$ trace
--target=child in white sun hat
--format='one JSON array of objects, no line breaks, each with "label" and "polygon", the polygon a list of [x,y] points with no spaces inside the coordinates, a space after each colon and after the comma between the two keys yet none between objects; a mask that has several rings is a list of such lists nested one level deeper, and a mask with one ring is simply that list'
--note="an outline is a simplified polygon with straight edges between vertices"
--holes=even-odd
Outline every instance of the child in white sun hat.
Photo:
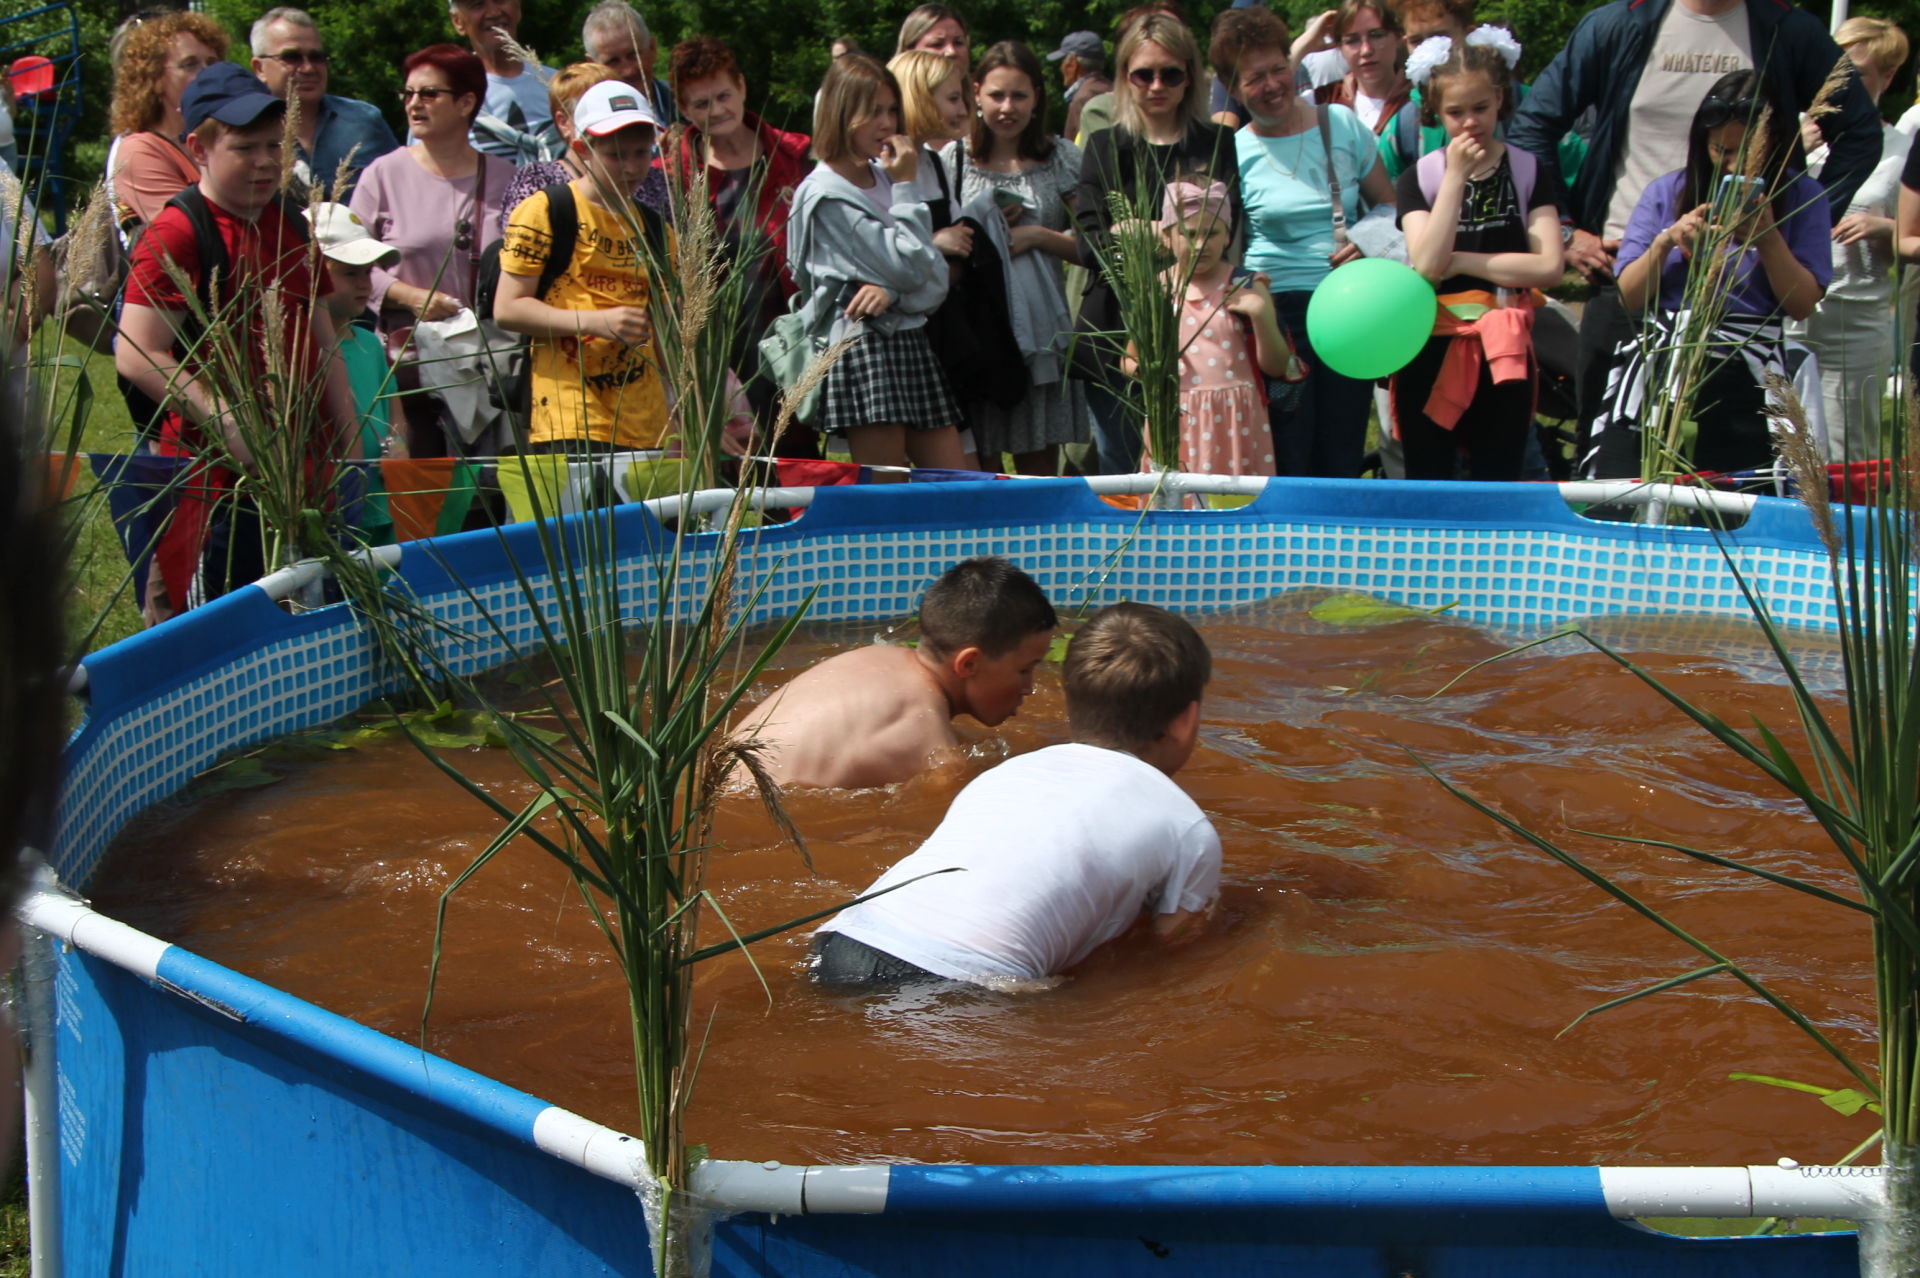
[{"label": "child in white sun hat", "polygon": [[[322,202],[305,210],[315,243],[326,260],[328,284],[320,300],[330,315],[360,422],[360,455],[367,460],[406,455],[403,410],[384,345],[373,329],[360,322],[369,316],[373,267],[398,261],[398,250],[376,239],[348,205]],[[377,475],[369,475],[367,495],[359,523],[373,545],[392,541],[392,520]]]}]

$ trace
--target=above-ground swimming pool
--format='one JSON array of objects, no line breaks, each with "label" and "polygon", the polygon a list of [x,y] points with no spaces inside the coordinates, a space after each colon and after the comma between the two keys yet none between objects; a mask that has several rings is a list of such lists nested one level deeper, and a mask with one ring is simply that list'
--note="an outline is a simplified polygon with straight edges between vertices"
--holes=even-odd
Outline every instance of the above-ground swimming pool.
[{"label": "above-ground swimming pool", "polygon": [[[36,1214],[58,1220],[66,1271],[75,1274],[594,1274],[650,1271],[630,1139],[149,937],[49,891],[29,905],[30,922],[62,939],[36,968],[50,988],[56,1062],[35,1081]],[[735,1162],[706,1164],[700,1184],[717,1208],[712,1267],[721,1274],[1235,1273],[1394,1274],[1853,1273],[1850,1235],[1714,1240],[1669,1238],[1621,1219],[1639,1216],[1849,1216],[1872,1202],[1872,1179],[1815,1169],[868,1166],[800,1168]],[[1631,611],[1745,616],[1746,606],[1711,533],[1586,521],[1551,487],[1275,481],[1242,510],[1135,514],[1101,504],[1079,480],[819,489],[802,519],[755,534],[748,570],[775,573],[758,617],[783,617],[817,584],[820,620],[891,617],[910,612],[922,587],[954,560],[985,553],[1012,557],[1068,608],[1091,591],[1200,612],[1312,587],[1377,594],[1514,633],[1537,633],[1574,618]],[[53,869],[63,884],[85,893],[110,840],[145,806],[173,794],[226,751],[342,717],[376,695],[368,643],[339,607],[292,615],[249,588],[87,660],[88,718],[70,746]],[[506,550],[527,566],[539,560],[529,525],[406,548],[399,569],[416,596],[474,635],[457,656],[466,669],[491,667],[533,636]],[[1765,498],[1723,543],[1784,623],[1831,629],[1824,554],[1798,506]],[[660,525],[641,507],[621,511],[624,581],[645,600]],[[503,621],[502,636],[476,624],[481,606]]]}]

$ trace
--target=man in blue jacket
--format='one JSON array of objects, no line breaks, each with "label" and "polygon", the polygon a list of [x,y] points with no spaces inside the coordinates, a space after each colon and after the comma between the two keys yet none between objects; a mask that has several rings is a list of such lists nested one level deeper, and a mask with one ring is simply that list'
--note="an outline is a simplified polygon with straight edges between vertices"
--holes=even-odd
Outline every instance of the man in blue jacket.
[{"label": "man in blue jacket", "polygon": [[[1509,123],[1506,140],[1556,168],[1555,144],[1584,112],[1594,112],[1588,154],[1570,191],[1573,227],[1566,257],[1595,287],[1582,321],[1578,389],[1583,437],[1599,406],[1613,349],[1634,330],[1613,284],[1614,258],[1626,220],[1649,180],[1685,166],[1689,123],[1710,86],[1730,71],[1758,67],[1804,112],[1811,105],[1842,55],[1818,19],[1784,0],[1615,0],[1585,15]],[[1855,74],[1834,103],[1838,109],[1817,121],[1832,155],[1822,177],[1836,221],[1879,158],[1882,128],[1873,103]]]}]

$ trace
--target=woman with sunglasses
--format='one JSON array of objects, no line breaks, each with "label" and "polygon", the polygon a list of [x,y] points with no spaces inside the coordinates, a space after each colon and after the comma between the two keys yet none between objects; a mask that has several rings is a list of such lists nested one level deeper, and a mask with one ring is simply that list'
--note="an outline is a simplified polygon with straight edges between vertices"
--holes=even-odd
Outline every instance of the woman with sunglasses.
[{"label": "woman with sunglasses", "polygon": [[[1767,76],[1739,70],[1718,80],[1696,111],[1689,130],[1686,167],[1649,182],[1626,224],[1618,260],[1619,298],[1628,311],[1645,314],[1645,333],[1619,348],[1584,469],[1595,478],[1629,478],[1641,475],[1640,407],[1649,389],[1667,387],[1673,351],[1683,344],[1708,343],[1705,365],[1690,393],[1697,434],[1689,456],[1661,459],[1658,469],[1733,472],[1766,467],[1774,460],[1767,410],[1769,378],[1787,376],[1783,321],[1811,316],[1831,279],[1829,204],[1821,185],[1806,175],[1795,109]],[[1677,315],[1685,307],[1697,308],[1683,333]]]},{"label": "woman with sunglasses", "polygon": [[[467,139],[486,92],[486,70],[477,55],[449,44],[437,44],[410,55],[403,64],[405,78],[401,96],[413,143],[374,160],[363,172],[350,206],[375,238],[399,251],[398,263],[373,269],[373,304],[380,313],[380,324],[404,390],[417,383],[417,366],[401,362],[415,322],[450,318],[473,301],[483,249],[501,236],[499,209],[514,174],[514,165],[499,157],[483,155]],[[424,413],[409,413],[409,452],[416,457],[447,455],[444,431]]]},{"label": "woman with sunglasses", "polygon": [[1088,138],[1074,201],[1078,238],[1077,260],[1092,276],[1082,304],[1074,355],[1077,373],[1089,382],[1089,400],[1094,413],[1099,473],[1128,473],[1139,470],[1142,427],[1121,399],[1118,363],[1125,340],[1094,335],[1116,333],[1120,329],[1119,304],[1103,273],[1113,254],[1114,196],[1144,219],[1158,221],[1168,178],[1181,174],[1205,174],[1228,186],[1236,226],[1241,223],[1238,173],[1232,133],[1206,119],[1207,89],[1200,81],[1201,53],[1189,28],[1169,14],[1154,11],[1129,28],[1116,50],[1115,125]]}]

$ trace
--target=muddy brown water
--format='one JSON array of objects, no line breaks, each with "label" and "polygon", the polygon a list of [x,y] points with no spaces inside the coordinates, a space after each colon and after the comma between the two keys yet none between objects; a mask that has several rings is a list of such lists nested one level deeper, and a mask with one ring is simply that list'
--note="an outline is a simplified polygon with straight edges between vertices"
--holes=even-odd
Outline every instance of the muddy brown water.
[{"label": "muddy brown water", "polygon": [[[687,1131],[717,1156],[802,1162],[862,1160],[1180,1164],[1525,1164],[1832,1160],[1871,1130],[1805,1096],[1727,1078],[1737,1070],[1845,1087],[1843,1073],[1771,1011],[1722,977],[1563,1029],[1586,1007],[1700,965],[1694,954],[1449,796],[1410,756],[1581,852],[1779,986],[1850,1050],[1867,1053],[1873,1030],[1868,940],[1861,916],[1653,849],[1617,847],[1573,832],[1594,829],[1694,843],[1850,891],[1844,868],[1810,821],[1604,656],[1563,644],[1491,667],[1434,700],[1419,700],[1507,640],[1444,618],[1333,632],[1285,598],[1201,623],[1217,659],[1202,747],[1179,779],[1217,823],[1227,855],[1221,909],[1202,938],[1172,951],[1135,934],[1102,950],[1046,994],[827,995],[805,980],[803,933],[755,947],[771,995],[737,954],[704,966],[696,990],[713,1026]],[[388,741],[293,767],[280,783],[148,813],[95,886],[99,908],[222,963],[410,1042],[417,1036],[438,893],[492,836],[488,814],[404,743]],[[613,962],[560,869],[528,846],[499,858],[454,900],[428,1045],[456,1061],[620,1129],[634,1112],[624,994]],[[789,795],[818,872],[810,873],[751,801],[727,802],[712,884],[742,931],[847,899],[932,830],[957,785],[998,758],[1065,738],[1057,673],[1043,669],[1038,693],[1001,733],[985,734],[967,768],[886,791]],[[1604,629],[1677,688],[1731,718],[1757,713],[1785,732],[1790,703],[1745,630],[1727,623],[1641,620]],[[460,762],[511,805],[531,793],[503,751],[459,750]],[[806,633],[766,686],[874,630]],[[1811,643],[1812,665],[1831,670],[1833,653]]]}]

